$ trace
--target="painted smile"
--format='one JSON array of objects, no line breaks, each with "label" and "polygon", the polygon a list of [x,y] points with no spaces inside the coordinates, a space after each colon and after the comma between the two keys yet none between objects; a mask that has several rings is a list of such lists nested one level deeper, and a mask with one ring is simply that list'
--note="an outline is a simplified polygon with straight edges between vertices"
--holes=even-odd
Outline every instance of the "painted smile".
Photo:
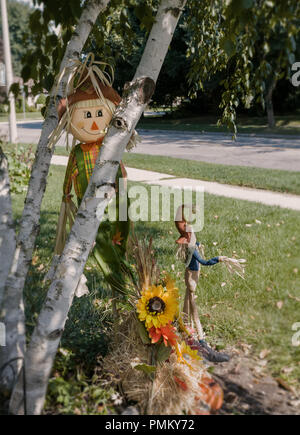
[{"label": "painted smile", "polygon": [[107,129],[101,130],[100,132],[100,130],[96,133],[92,133],[86,130],[86,129],[82,127],[82,130],[86,133],[91,135],[95,135],[104,134],[107,132]]}]

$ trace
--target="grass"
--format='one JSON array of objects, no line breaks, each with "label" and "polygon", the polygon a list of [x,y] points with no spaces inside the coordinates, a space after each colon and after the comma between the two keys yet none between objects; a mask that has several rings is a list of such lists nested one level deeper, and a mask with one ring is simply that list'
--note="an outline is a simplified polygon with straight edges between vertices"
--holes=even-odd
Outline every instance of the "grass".
[{"label": "grass", "polygon": [[[16,113],[16,117],[18,121],[29,120],[42,120],[43,118],[40,112],[38,111],[36,112],[26,112],[25,116],[25,120],[24,118],[24,114],[22,113]],[[0,113],[0,122],[8,122],[8,114]]]},{"label": "grass", "polygon": [[296,194],[300,194],[300,177],[298,172],[279,170],[266,169],[251,167],[224,165],[160,156],[156,156],[134,153],[126,153],[122,159],[126,166],[165,173],[180,177],[220,182],[220,183],[284,192]]},{"label": "grass", "polygon": [[[207,116],[180,117],[176,118],[176,113],[173,117],[145,117],[141,119],[138,125],[138,128],[143,129],[154,129],[188,131],[213,132],[230,132],[226,126],[217,126],[217,117]],[[286,135],[300,135],[300,127],[299,114],[296,113],[292,115],[275,116],[276,123],[276,127],[272,129],[268,128],[267,117],[252,117],[240,116],[237,120],[237,125],[238,133],[265,135],[279,134]]]},{"label": "grass", "polygon": [[[269,349],[267,369],[275,376],[280,375],[292,385],[299,385],[300,373],[300,347],[292,347],[292,325],[300,320],[300,303],[295,299],[300,297],[300,273],[299,269],[300,253],[299,213],[249,202],[205,195],[205,226],[198,238],[205,246],[206,259],[219,254],[247,258],[246,280],[231,275],[220,265],[208,268],[203,267],[198,289],[198,304],[208,341],[220,347],[231,346],[243,343],[251,345],[255,356],[263,349]],[[110,295],[94,262],[90,259],[85,270],[91,292],[89,296],[74,300],[67,323],[48,389],[46,413],[90,413],[99,414],[108,412],[113,405],[112,391],[102,390],[94,373],[97,356],[105,354],[107,347],[107,331],[111,325],[111,313],[109,307]],[[41,282],[49,266],[54,245],[56,223],[61,199],[61,192],[65,168],[53,166],[42,206],[41,227],[26,287],[26,313],[29,330],[33,327],[47,290]],[[184,291],[184,266],[175,259],[174,251],[177,234],[173,222],[146,222],[135,223],[138,237],[153,236],[155,254],[162,269],[168,271],[176,280],[182,295]],[[19,219],[25,195],[13,195],[14,218]],[[278,309],[278,302],[282,302],[282,308]]]}]

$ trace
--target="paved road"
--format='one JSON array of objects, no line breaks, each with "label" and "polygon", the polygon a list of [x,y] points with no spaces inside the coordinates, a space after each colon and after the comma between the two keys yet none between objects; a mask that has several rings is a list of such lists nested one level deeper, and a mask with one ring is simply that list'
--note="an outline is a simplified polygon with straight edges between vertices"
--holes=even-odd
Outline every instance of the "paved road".
[{"label": "paved road", "polygon": [[[263,168],[281,169],[295,171],[300,171],[300,136],[270,137],[259,137],[252,135],[239,135],[238,139],[234,142],[229,134],[215,133],[208,133],[140,130],[139,132],[142,138],[142,142],[135,150],[135,152],[146,154],[169,156],[201,161],[231,165],[252,166]],[[21,142],[28,143],[37,142],[39,138],[41,129],[41,122],[18,122],[18,128],[19,138]],[[8,128],[7,124],[0,124],[0,134],[7,133]],[[59,145],[63,146],[65,142],[64,138],[60,141]]]}]

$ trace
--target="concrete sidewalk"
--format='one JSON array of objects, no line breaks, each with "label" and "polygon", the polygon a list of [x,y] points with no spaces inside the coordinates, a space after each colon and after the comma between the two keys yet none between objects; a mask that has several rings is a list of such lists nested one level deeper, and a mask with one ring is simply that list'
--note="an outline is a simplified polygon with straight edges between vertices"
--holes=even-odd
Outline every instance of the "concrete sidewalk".
[{"label": "concrete sidewalk", "polygon": [[[247,188],[207,181],[184,178],[177,178],[172,175],[126,167],[128,175],[128,180],[133,181],[140,182],[151,185],[152,184],[174,188],[192,188],[203,187],[205,192],[209,194],[260,203],[271,206],[277,206],[284,208],[300,211],[300,196],[275,192],[267,190]],[[67,166],[68,157],[54,155],[51,164]]]}]

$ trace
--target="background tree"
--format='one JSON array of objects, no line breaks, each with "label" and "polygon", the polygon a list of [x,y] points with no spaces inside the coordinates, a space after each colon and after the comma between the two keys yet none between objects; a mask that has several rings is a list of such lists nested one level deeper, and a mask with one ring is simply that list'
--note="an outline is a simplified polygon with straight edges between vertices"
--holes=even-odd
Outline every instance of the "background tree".
[{"label": "background tree", "polygon": [[279,1],[255,0],[233,0],[226,2],[217,0],[213,2],[203,0],[201,8],[197,8],[197,0],[192,0],[189,4],[189,28],[192,34],[188,54],[191,58],[191,69],[189,75],[190,83],[193,89],[194,95],[203,89],[205,81],[212,79],[217,72],[221,72],[223,77],[220,83],[223,88],[219,107],[223,110],[222,121],[228,124],[236,134],[235,120],[237,108],[243,106],[248,109],[255,103],[259,103],[264,107],[267,101],[270,124],[273,126],[272,97],[277,81],[283,78],[289,79],[291,66],[295,59],[296,41],[299,30],[300,8],[298,0]]},{"label": "background tree", "polygon": [[[34,9],[29,4],[14,0],[7,0],[7,7],[10,38],[13,71],[16,76],[20,76],[22,68],[22,58],[28,50],[33,48],[33,44],[30,35],[30,28],[29,24],[30,16]],[[1,19],[0,22],[0,35],[2,35],[2,26]],[[2,44],[2,36],[1,37],[1,46]]]}]

